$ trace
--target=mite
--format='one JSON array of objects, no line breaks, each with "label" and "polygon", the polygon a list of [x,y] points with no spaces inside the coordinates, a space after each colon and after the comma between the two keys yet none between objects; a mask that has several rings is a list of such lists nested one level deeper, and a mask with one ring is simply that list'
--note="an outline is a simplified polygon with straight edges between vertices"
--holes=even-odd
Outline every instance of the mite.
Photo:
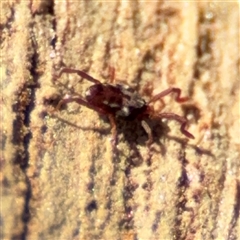
[{"label": "mite", "polygon": [[187,138],[194,139],[194,136],[185,129],[188,123],[187,119],[174,113],[161,113],[155,112],[151,104],[159,100],[162,101],[162,98],[172,93],[175,93],[175,101],[181,103],[189,99],[185,97],[181,97],[181,89],[172,87],[165,90],[154,96],[147,102],[138,94],[133,89],[126,85],[102,83],[98,80],[94,78],[82,71],[70,68],[64,68],[59,72],[58,79],[64,73],[76,73],[81,77],[93,83],[87,90],[85,94],[85,98],[79,96],[75,97],[69,95],[60,101],[57,107],[59,109],[61,105],[70,103],[71,102],[75,102],[108,117],[112,128],[112,141],[114,148],[117,143],[117,136],[116,119],[121,118],[127,121],[137,120],[141,121],[142,126],[148,135],[148,147],[153,141],[152,132],[145,119],[171,119],[181,123],[180,130]]}]

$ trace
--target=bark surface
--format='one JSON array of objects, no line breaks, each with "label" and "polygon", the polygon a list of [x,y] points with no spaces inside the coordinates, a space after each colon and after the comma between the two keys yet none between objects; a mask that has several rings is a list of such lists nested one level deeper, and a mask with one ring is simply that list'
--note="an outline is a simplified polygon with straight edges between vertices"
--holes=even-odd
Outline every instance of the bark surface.
[{"label": "bark surface", "polygon": [[[239,3],[219,3],[208,1],[168,3],[163,1],[33,1],[1,1],[1,31],[1,147],[1,239],[240,239],[240,169],[239,152],[240,141],[239,43]],[[189,101],[183,104],[176,103],[173,97],[166,97],[163,112],[172,112],[188,118],[190,123],[188,130],[195,136],[194,140],[187,140],[179,130],[179,124],[173,121],[164,122],[152,120],[148,121],[153,133],[154,140],[149,153],[147,146],[148,137],[138,122],[118,122],[118,140],[117,155],[113,154],[111,143],[111,128],[108,120],[88,108],[72,103],[57,112],[56,104],[67,94],[84,96],[85,90],[92,84],[74,74],[64,74],[58,79],[53,78],[63,66],[83,70],[102,82],[109,82],[112,75],[110,70],[115,68],[115,82],[131,85],[147,100],[152,96],[172,86],[181,88],[183,96],[189,96]],[[147,160],[151,153],[151,165]]]}]

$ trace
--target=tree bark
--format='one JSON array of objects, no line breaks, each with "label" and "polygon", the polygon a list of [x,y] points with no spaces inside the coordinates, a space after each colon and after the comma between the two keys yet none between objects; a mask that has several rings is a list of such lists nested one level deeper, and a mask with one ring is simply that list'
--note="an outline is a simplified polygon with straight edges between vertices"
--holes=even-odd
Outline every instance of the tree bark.
[{"label": "tree bark", "polygon": [[[37,1],[1,1],[1,143],[2,148],[1,165],[2,239],[239,239],[240,233],[240,166],[239,155],[240,137],[239,57],[239,6],[238,2],[220,3],[203,1],[170,3],[162,1],[151,2],[147,1]],[[74,74],[64,74],[59,78],[55,77],[63,66],[82,70],[102,82],[110,82],[114,75],[114,82],[131,86],[147,101],[151,96],[171,87],[180,87],[183,96],[189,96],[189,101],[181,104],[176,103],[173,97],[166,97],[164,109],[156,106],[156,111],[176,113],[189,119],[189,130],[196,138],[190,141],[181,133],[179,124],[173,121],[147,120],[153,134],[153,144],[148,148],[147,144],[148,136],[138,121],[131,122],[117,121],[118,143],[115,155],[111,142],[111,126],[107,118],[83,106],[73,103],[64,106],[59,110],[55,109],[58,103],[67,94],[83,96],[91,83]]]}]

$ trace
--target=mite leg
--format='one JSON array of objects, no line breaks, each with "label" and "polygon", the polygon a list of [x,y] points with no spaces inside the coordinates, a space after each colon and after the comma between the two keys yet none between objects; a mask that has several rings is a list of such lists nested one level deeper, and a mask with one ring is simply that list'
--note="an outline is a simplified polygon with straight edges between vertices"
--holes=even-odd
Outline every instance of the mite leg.
[{"label": "mite leg", "polygon": [[181,89],[177,88],[171,88],[167,89],[164,91],[154,96],[153,97],[148,103],[149,104],[158,100],[161,100],[161,98],[166,96],[170,94],[171,93],[176,93],[175,101],[180,102],[184,102],[188,100],[188,98],[186,97],[180,97],[181,93]]},{"label": "mite leg", "polygon": [[148,136],[148,138],[147,145],[149,149],[150,147],[153,142],[153,138],[151,129],[147,123],[147,122],[143,120],[142,119],[141,124],[143,128],[147,134]]},{"label": "mite leg", "polygon": [[146,132],[148,136],[147,146],[148,150],[148,155],[147,162],[150,167],[151,164],[151,160],[152,156],[151,149],[151,145],[153,142],[153,137],[151,129],[147,123],[146,121],[142,120],[141,123],[142,126]]},{"label": "mite leg", "polygon": [[110,66],[109,67],[108,71],[109,69],[109,80],[112,85],[115,81],[115,68]]},{"label": "mite leg", "polygon": [[172,113],[160,113],[162,114],[158,114],[157,117],[160,118],[172,119],[178,121],[181,125],[180,129],[183,134],[189,138],[194,139],[194,136],[185,129],[188,123],[188,120],[184,117],[182,117],[176,114]]},{"label": "mite leg", "polygon": [[90,104],[83,99],[79,97],[72,97],[68,95],[60,101],[57,106],[56,109],[59,110],[62,105],[67,104],[72,102],[76,102],[77,103],[93,110],[99,113],[99,114],[103,114],[106,115],[106,112],[99,108]]},{"label": "mite leg", "polygon": [[75,73],[79,75],[81,77],[86,79],[91,82],[96,83],[94,84],[101,83],[96,79],[95,79],[86,73],[82,71],[76,69],[68,68],[63,68],[58,75],[57,78],[60,78],[63,73]]},{"label": "mite leg", "polygon": [[118,141],[117,143],[117,129],[116,122],[114,116],[115,115],[109,114],[108,115],[108,116],[111,126],[112,142],[112,144],[115,152],[115,149],[117,145]]}]

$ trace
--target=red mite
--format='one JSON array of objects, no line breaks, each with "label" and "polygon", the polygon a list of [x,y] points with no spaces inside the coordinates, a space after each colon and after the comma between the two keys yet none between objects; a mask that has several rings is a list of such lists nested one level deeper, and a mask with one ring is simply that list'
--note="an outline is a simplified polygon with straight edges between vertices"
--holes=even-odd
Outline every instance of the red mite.
[{"label": "red mite", "polygon": [[93,83],[93,85],[88,88],[85,94],[85,98],[77,96],[78,97],[68,97],[61,100],[58,105],[58,109],[62,104],[66,104],[72,102],[76,102],[81,105],[83,105],[99,113],[100,114],[108,116],[111,124],[112,130],[112,135],[113,145],[116,146],[117,142],[117,137],[116,118],[121,118],[127,120],[125,121],[140,120],[142,125],[142,126],[148,135],[148,147],[153,141],[153,139],[151,130],[147,123],[144,119],[154,118],[155,119],[160,119],[164,118],[178,121],[181,125],[180,130],[186,137],[194,139],[194,136],[185,129],[188,123],[187,119],[174,113],[156,113],[153,108],[149,105],[159,100],[162,101],[162,98],[172,93],[176,94],[175,100],[178,102],[184,102],[188,99],[185,97],[180,97],[182,91],[178,88],[170,88],[154,96],[146,103],[133,89],[128,86],[119,84],[112,84],[102,83],[96,79],[95,79],[84,72],[79,70],[68,68],[63,68],[60,72],[58,78],[64,73],[76,73],[81,77]]}]

